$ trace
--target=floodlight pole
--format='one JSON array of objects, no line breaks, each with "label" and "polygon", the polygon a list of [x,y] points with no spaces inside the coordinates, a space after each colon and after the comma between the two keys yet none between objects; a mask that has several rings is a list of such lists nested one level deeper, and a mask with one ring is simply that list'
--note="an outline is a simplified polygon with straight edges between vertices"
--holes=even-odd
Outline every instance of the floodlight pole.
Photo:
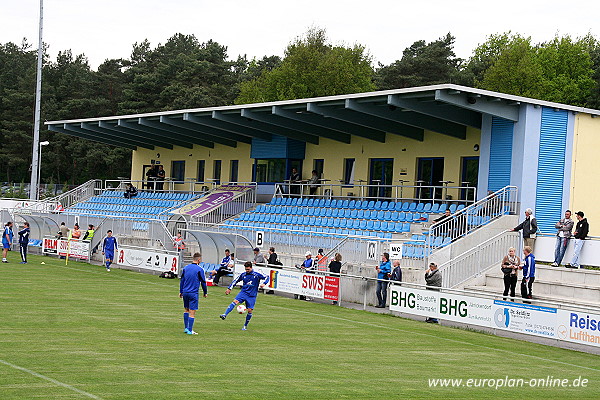
[{"label": "floodlight pole", "polygon": [[39,143],[40,114],[41,112],[41,88],[42,74],[43,52],[43,41],[42,37],[43,27],[43,0],[40,0],[39,29],[39,42],[37,60],[37,74],[36,83],[35,106],[34,128],[33,137],[32,167],[31,171],[30,198],[32,200],[39,200],[39,154],[41,150]]}]

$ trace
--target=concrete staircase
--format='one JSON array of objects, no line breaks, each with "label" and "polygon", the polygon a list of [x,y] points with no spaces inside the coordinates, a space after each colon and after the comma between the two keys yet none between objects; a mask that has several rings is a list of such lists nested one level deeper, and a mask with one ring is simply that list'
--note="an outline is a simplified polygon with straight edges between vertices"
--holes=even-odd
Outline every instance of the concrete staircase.
[{"label": "concrete staircase", "polygon": [[[600,307],[600,271],[583,269],[567,269],[563,267],[554,267],[537,264],[536,269],[536,277],[533,287],[533,293],[534,299],[565,304],[575,304],[589,306]],[[466,290],[497,294],[502,294],[504,287],[502,274],[499,265],[490,269],[483,275],[465,285]],[[520,283],[522,275],[520,273],[515,296],[520,297]]]}]

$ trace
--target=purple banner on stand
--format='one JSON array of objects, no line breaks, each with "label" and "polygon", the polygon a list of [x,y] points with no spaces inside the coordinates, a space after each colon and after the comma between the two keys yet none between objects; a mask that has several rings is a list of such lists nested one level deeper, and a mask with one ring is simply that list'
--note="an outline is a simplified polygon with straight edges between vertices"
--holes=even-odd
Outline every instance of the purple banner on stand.
[{"label": "purple banner on stand", "polygon": [[249,186],[225,185],[218,187],[213,191],[207,195],[195,201],[180,208],[178,212],[181,214],[200,216],[208,213],[242,195],[246,191],[253,188]]}]

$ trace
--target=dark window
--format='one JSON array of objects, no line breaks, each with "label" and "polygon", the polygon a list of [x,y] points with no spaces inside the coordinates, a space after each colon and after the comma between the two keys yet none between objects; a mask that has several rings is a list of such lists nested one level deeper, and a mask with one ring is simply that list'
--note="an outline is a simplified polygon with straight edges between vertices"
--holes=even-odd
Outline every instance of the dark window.
[{"label": "dark window", "polygon": [[197,181],[200,182],[204,182],[205,178],[205,160],[198,160],[197,167]]},{"label": "dark window", "polygon": [[354,177],[355,159],[353,158],[346,158],[348,159],[344,159],[344,184],[347,185],[353,186],[354,184]]},{"label": "dark window", "polygon": [[444,158],[418,158],[417,160],[418,164],[417,185],[430,186],[439,186],[434,190],[427,188],[417,189],[417,197],[420,199],[442,199],[442,183],[444,172]]},{"label": "dark window", "polygon": [[171,176],[171,178],[175,181],[184,181],[185,177],[185,161],[172,161]]},{"label": "dark window", "polygon": [[286,159],[256,159],[255,162],[255,173],[254,179],[256,182],[267,183],[280,183],[287,179],[285,175],[286,169]]},{"label": "dark window", "polygon": [[220,184],[221,176],[221,167],[222,161],[220,160],[214,160],[213,177],[215,183]]},{"label": "dark window", "polygon": [[231,160],[230,165],[230,182],[238,182],[238,172],[239,160]]},{"label": "dark window", "polygon": [[324,164],[324,160],[322,159],[315,159],[313,165],[313,169],[317,171],[317,175],[321,178],[323,176]]}]

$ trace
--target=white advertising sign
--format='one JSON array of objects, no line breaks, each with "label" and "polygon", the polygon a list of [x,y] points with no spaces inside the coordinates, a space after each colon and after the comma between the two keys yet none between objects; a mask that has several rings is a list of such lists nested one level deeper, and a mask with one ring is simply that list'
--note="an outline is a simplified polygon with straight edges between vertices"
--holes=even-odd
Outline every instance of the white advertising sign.
[{"label": "white advertising sign", "polygon": [[558,310],[557,317],[557,324],[556,335],[559,340],[564,341],[595,346],[600,346],[600,315],[596,314],[591,314],[584,312],[580,312],[564,310]]},{"label": "white advertising sign", "polygon": [[70,240],[66,240],[50,238],[45,238],[42,242],[42,253],[46,255],[57,255],[66,257],[68,253],[68,257],[81,260],[89,260],[90,256],[90,244],[88,241]]},{"label": "white advertising sign", "polygon": [[[335,277],[277,269],[264,267],[254,266],[253,270],[271,278],[266,288],[273,290],[294,294],[329,300],[338,300],[339,290],[339,277]],[[236,264],[235,269],[235,275],[245,272],[242,264]]]},{"label": "white advertising sign", "polygon": [[177,274],[179,274],[179,258],[177,254],[173,252],[168,252],[156,250],[144,249],[140,249],[122,246],[118,248],[114,263],[120,265],[158,271],[162,272],[167,271],[172,271]]}]

